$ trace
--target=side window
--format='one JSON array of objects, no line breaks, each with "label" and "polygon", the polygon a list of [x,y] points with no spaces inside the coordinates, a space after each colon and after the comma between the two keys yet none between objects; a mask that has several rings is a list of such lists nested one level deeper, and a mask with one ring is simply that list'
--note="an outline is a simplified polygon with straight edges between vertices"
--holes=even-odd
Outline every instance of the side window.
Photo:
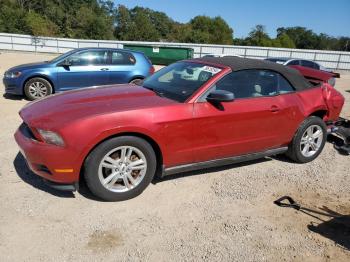
[{"label": "side window", "polygon": [[233,72],[217,82],[215,86],[216,90],[226,90],[235,94],[235,98],[245,98],[267,96],[272,96],[278,94],[278,74],[274,72],[266,70],[243,70],[241,71]]},{"label": "side window", "polygon": [[282,75],[278,74],[278,89],[280,94],[283,94],[293,92],[295,91],[291,84],[285,79]]},{"label": "side window", "polygon": [[289,62],[288,63],[287,65],[300,65],[299,60],[293,60]]},{"label": "side window", "polygon": [[82,52],[74,54],[68,57],[67,59],[71,64],[73,66],[79,66],[98,65],[105,65],[107,61],[108,52],[106,51],[84,51],[86,52]]},{"label": "side window", "polygon": [[112,51],[111,60],[111,64],[114,65],[131,65],[135,64],[136,61],[134,57],[131,53],[124,52]]},{"label": "side window", "polygon": [[301,60],[301,64],[302,66],[316,69],[316,66],[315,68],[316,64],[314,62],[306,60]]}]

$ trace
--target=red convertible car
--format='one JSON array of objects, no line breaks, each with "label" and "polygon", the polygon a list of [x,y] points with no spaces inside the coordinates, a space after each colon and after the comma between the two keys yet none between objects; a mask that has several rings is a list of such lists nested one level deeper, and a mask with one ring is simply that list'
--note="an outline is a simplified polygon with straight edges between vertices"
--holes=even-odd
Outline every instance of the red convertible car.
[{"label": "red convertible car", "polygon": [[305,163],[313,160],[320,154],[325,144],[328,125],[337,120],[344,102],[343,96],[327,83],[313,84],[306,80],[297,70],[270,62],[236,57],[211,57],[178,62],[164,68],[145,80],[141,86],[133,85],[118,85],[89,88],[53,95],[27,105],[19,112],[23,122],[15,134],[15,138],[31,170],[48,181],[57,188],[75,190],[79,180],[84,178],[91,191],[100,198],[110,201],[125,200],[139,195],[148,185],[156,174],[161,176],[219,165],[223,165],[285,153],[293,160],[300,163]]}]

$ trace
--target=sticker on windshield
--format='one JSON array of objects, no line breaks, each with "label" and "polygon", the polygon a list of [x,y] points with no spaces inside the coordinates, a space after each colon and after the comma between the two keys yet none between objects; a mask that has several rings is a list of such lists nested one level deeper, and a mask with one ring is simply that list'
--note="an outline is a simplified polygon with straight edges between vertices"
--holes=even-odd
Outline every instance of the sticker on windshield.
[{"label": "sticker on windshield", "polygon": [[203,71],[205,71],[209,72],[213,74],[215,74],[219,73],[222,69],[221,69],[214,67],[208,66],[204,66]]}]

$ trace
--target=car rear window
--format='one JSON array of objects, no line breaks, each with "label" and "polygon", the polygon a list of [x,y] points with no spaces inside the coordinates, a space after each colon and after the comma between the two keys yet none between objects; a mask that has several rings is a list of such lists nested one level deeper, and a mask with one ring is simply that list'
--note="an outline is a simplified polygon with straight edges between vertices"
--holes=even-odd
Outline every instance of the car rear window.
[{"label": "car rear window", "polygon": [[111,56],[111,64],[114,65],[132,65],[136,63],[136,59],[135,58],[131,53],[125,52],[116,51],[112,51]]}]

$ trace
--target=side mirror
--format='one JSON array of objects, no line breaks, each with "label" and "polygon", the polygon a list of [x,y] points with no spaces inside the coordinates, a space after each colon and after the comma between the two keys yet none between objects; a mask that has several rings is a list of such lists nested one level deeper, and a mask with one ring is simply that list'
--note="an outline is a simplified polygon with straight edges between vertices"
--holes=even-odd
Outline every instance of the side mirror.
[{"label": "side mirror", "polygon": [[230,102],[234,100],[234,94],[231,92],[224,90],[214,90],[208,95],[206,99],[208,102],[215,103],[226,102]]},{"label": "side mirror", "polygon": [[70,61],[67,59],[66,59],[62,61],[56,66],[68,67],[72,65]]}]

